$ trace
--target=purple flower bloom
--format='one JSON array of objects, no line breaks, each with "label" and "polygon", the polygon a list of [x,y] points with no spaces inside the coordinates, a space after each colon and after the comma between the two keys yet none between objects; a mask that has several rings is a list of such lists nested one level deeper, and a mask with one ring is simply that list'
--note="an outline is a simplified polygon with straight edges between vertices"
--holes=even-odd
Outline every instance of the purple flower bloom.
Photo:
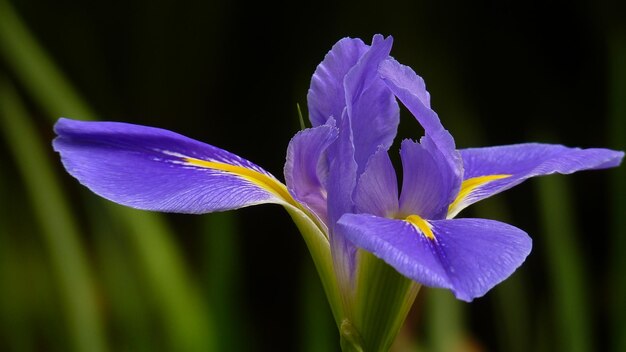
[{"label": "purple flower bloom", "polygon": [[[516,185],[531,177],[555,173],[567,174],[581,170],[615,167],[621,162],[624,153],[605,149],[581,149],[545,144],[529,144],[457,150],[454,140],[431,108],[424,81],[409,68],[389,57],[393,39],[376,35],[370,47],[358,39],[345,38],[339,41],[326,56],[313,75],[308,96],[309,116],[313,127],[297,133],[289,144],[284,172],[286,185],[257,165],[223,150],[162,129],[112,122],[83,122],[61,118],[56,124],[54,146],[69,173],[94,192],[117,203],[145,210],[187,213],[208,213],[264,203],[276,203],[284,206],[297,223],[308,222],[300,227],[322,277],[337,319],[349,314],[359,262],[358,248],[374,254],[408,278],[424,285],[451,289],[459,299],[468,301],[481,296],[512,273],[530,253],[531,240],[523,230],[493,220],[453,218],[465,207]],[[398,99],[424,128],[425,134],[418,142],[406,140],[401,143],[402,187],[398,188],[396,173],[387,153],[394,140],[399,120]]]}]

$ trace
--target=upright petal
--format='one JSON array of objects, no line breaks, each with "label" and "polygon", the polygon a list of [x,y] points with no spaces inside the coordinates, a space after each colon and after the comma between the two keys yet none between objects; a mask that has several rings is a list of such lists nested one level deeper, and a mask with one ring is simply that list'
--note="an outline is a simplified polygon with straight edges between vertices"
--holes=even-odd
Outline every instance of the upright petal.
[{"label": "upright petal", "polygon": [[337,274],[341,292],[346,301],[351,293],[352,276],[355,268],[355,258],[356,248],[335,230],[337,220],[345,213],[352,213],[356,210],[353,198],[357,177],[357,167],[354,157],[354,147],[352,137],[351,119],[344,113],[339,128],[339,135],[334,144],[330,147],[329,158],[329,172],[327,184],[328,196],[328,217],[329,237],[334,267]]},{"label": "upright petal", "polygon": [[425,88],[423,79],[416,74],[410,67],[402,65],[393,59],[388,59],[380,64],[379,72],[381,77],[395,95],[417,119],[424,129],[426,137],[432,139],[433,143],[442,155],[448,162],[451,172],[455,173],[458,177],[462,177],[463,171],[463,165],[459,154],[456,150],[454,139],[448,131],[444,129],[436,113],[430,107],[429,95]]},{"label": "upright petal", "polygon": [[326,185],[328,174],[327,148],[334,142],[338,134],[338,129],[332,125],[323,125],[301,131],[294,136],[289,144],[284,172],[287,187],[296,200],[308,206],[322,221],[327,222],[327,194]]},{"label": "upright petal", "polygon": [[356,210],[360,213],[366,213],[383,217],[394,217],[398,212],[399,207],[398,202],[398,193],[397,176],[386,149],[380,148],[370,159],[363,173],[359,178],[355,194],[355,200]]},{"label": "upright petal", "polygon": [[327,183],[328,199],[328,216],[331,230],[334,223],[345,213],[350,213],[354,212],[355,208],[353,197],[357,181],[357,165],[354,158],[354,147],[351,120],[344,111],[344,117],[341,119],[339,127],[339,134],[334,143],[330,146],[328,155],[329,165],[329,171]]},{"label": "upright petal", "polygon": [[448,162],[437,149],[430,138],[424,137],[421,144],[410,140],[403,141],[400,152],[403,166],[403,182],[400,200],[400,214],[407,216],[411,214],[417,214],[424,218],[433,219],[440,219],[445,218],[449,205],[457,194],[461,184],[461,178],[449,168]]},{"label": "upright petal", "polygon": [[457,198],[450,208],[448,217],[453,217],[464,208],[478,201],[510,188],[531,177],[556,173],[567,174],[583,170],[608,168],[618,166],[624,156],[624,152],[596,148],[588,149],[570,148],[560,145],[529,143],[524,144],[460,150],[465,170],[463,186]]},{"label": "upright petal", "polygon": [[263,203],[287,204],[293,202],[284,185],[260,167],[242,158],[223,150],[163,129],[113,122],[85,122],[61,118],[54,127],[58,136],[53,143],[55,150],[61,154],[62,161],[67,171],[95,193],[114,202],[140,209],[184,213],[204,213],[238,208]]},{"label": "upright petal", "polygon": [[514,272],[523,262],[531,250],[531,239],[521,230],[509,225],[495,221],[480,219],[460,219],[427,221],[418,217],[413,221],[387,219],[369,215],[346,214],[339,220],[337,228],[345,238],[382,259],[402,274],[424,285],[452,290],[458,299],[470,301],[483,295]]},{"label": "upright petal", "polygon": [[311,85],[307,96],[310,121],[314,127],[326,124],[329,118],[333,117],[337,122],[341,119],[343,111],[346,105],[344,86],[344,78],[369,48],[361,39],[343,38],[335,44],[318,66],[311,79]]},{"label": "upright petal", "polygon": [[386,85],[380,78],[378,71],[381,62],[388,58],[393,42],[391,37],[384,38],[380,35],[376,35],[373,40],[372,45],[345,77],[344,83],[347,114],[351,116],[355,150],[355,160],[358,166],[358,176],[362,173],[369,159],[381,145],[385,150],[390,147],[396,135],[399,122],[399,107],[392,93]]}]

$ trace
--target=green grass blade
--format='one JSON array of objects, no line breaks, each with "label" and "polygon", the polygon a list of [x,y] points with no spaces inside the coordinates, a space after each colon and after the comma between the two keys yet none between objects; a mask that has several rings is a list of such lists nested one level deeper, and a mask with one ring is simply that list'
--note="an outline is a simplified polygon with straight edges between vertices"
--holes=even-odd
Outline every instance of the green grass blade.
[{"label": "green grass blade", "polygon": [[[33,335],[34,325],[29,319],[28,305],[24,303],[23,280],[23,270],[17,270],[22,268],[23,257],[19,247],[15,243],[19,233],[24,231],[19,231],[10,211],[8,202],[0,202],[0,350],[6,350],[18,352],[34,350],[34,343],[35,339]],[[4,178],[5,174],[0,173],[0,199],[9,199],[14,196]],[[17,187],[11,187],[13,191]]]},{"label": "green grass blade", "polygon": [[216,343],[217,351],[247,351],[251,349],[251,341],[247,338],[242,340],[241,336],[251,337],[250,328],[247,324],[248,320],[247,312],[242,305],[243,297],[239,297],[243,291],[243,284],[239,279],[243,277],[240,260],[242,254],[239,245],[239,232],[236,215],[231,211],[206,215],[202,219],[204,250],[203,255],[205,259],[203,273],[206,289],[207,300],[211,302],[220,302],[211,309],[215,320],[220,322],[220,338]]},{"label": "green grass blade", "polygon": [[535,240],[541,243],[549,254],[547,257],[548,271],[552,287],[551,291],[554,295],[552,299],[558,328],[557,339],[559,348],[567,351],[578,352],[591,351],[592,342],[591,337],[592,326],[588,326],[591,319],[589,311],[589,300],[587,290],[588,277],[585,270],[584,257],[577,240],[581,236],[577,234],[571,189],[566,180],[561,177],[553,176],[540,179],[536,182],[539,194],[541,216],[543,228],[542,236],[536,236]]},{"label": "green grass blade", "polygon": [[[162,219],[154,214],[129,210],[113,206],[109,210],[123,222],[144,273],[161,309],[172,344],[180,350],[212,350],[215,339],[214,332],[206,307],[188,274],[176,245],[172,240],[173,236]],[[0,0],[0,49],[3,55],[20,80],[53,121],[60,116],[67,116],[83,119],[93,119],[94,115],[91,111],[41,48],[6,0]]]},{"label": "green grass blade", "polygon": [[22,83],[27,87],[29,92],[46,107],[49,114],[54,117],[64,116],[85,119],[94,119],[94,114],[82,101],[79,96],[48,57],[43,49],[37,42],[7,0],[0,0],[0,50],[10,66],[19,77]]},{"label": "green grass blade", "polygon": [[302,265],[302,272],[300,283],[301,287],[300,292],[300,315],[301,319],[298,324],[301,329],[300,347],[299,351],[306,352],[329,351],[337,351],[339,347],[339,339],[332,315],[325,297],[324,291],[320,283],[319,277],[313,265],[308,261]]},{"label": "green grass blade", "polygon": [[123,238],[128,235],[120,230],[119,222],[115,221],[106,213],[100,212],[100,207],[89,205],[87,210],[90,214],[92,230],[95,240],[95,248],[97,260],[102,278],[103,289],[111,303],[109,309],[111,324],[114,328],[112,336],[115,342],[114,349],[141,352],[155,351],[162,341],[159,337],[155,338],[152,333],[154,326],[150,308],[150,303],[146,298],[146,293],[142,289],[142,283],[132,254]]},{"label": "green grass blade", "polygon": [[91,279],[91,272],[79,239],[78,230],[72,219],[67,203],[62,194],[51,165],[46,156],[46,148],[37,137],[35,128],[31,123],[18,95],[7,83],[0,81],[0,119],[3,125],[2,131],[12,153],[27,188],[27,192],[33,206],[35,215],[42,227],[42,232],[60,288],[69,328],[76,350],[81,351],[106,351],[105,335],[97,305],[94,284]]},{"label": "green grass blade", "polygon": [[427,294],[424,305],[425,313],[426,338],[429,351],[436,352],[445,352],[457,350],[462,346],[465,338],[465,324],[464,319],[465,311],[464,307],[465,303],[458,300],[448,290],[434,289],[426,288]]},{"label": "green grass blade", "polygon": [[128,229],[128,239],[137,257],[137,262],[141,267],[156,301],[161,310],[166,330],[170,335],[172,348],[182,351],[216,351],[216,326],[212,324],[212,317],[201,297],[200,292],[190,276],[178,248],[165,223],[158,217],[151,213],[125,208],[115,205],[111,205],[112,217],[122,219],[124,224]]}]

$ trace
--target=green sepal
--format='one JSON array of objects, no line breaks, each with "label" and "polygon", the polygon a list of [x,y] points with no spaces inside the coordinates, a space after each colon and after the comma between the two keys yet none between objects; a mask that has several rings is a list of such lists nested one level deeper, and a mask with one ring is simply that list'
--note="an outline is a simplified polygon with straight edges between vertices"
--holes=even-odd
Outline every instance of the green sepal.
[{"label": "green sepal", "polygon": [[324,230],[319,227],[324,226],[313,220],[312,215],[306,214],[303,210],[289,206],[285,206],[285,208],[298,228],[308,248],[320,278],[334,317],[338,327],[340,328],[342,319],[344,318],[344,311],[337,283],[337,279],[335,274],[329,240],[326,236]]},{"label": "green sepal", "polygon": [[366,251],[358,250],[357,258],[358,262],[356,276],[353,306],[352,323],[359,333],[362,352],[385,352],[389,350],[395,339],[413,303],[421,285],[403,276],[385,262]]}]

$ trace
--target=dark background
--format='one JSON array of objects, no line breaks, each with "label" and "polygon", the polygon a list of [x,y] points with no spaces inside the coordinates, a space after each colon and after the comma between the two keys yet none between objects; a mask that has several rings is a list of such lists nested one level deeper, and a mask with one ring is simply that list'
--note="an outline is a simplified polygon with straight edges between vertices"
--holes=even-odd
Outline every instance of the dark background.
[{"label": "dark background", "polygon": [[[306,112],[306,95],[311,74],[333,44],[343,36],[360,37],[368,43],[375,32],[394,36],[392,55],[424,77],[432,97],[432,105],[461,148],[538,141],[585,147],[626,148],[626,7],[615,2],[551,1],[378,1],[261,2],[209,1],[201,2],[97,1],[89,2],[13,0],[9,2],[45,52],[97,118],[162,127],[220,147],[259,164],[281,179],[287,144],[299,127],[296,103]],[[192,288],[211,317],[215,340],[206,345],[193,339],[183,348],[171,327],[158,289],[134,258],[144,253],[126,241],[115,216],[93,219],[89,210],[107,206],[65,174],[48,144],[53,137],[52,124],[57,117],[88,118],[60,108],[48,108],[27,78],[39,69],[18,69],[17,51],[4,44],[0,64],[0,80],[19,97],[52,165],[61,191],[80,230],[79,239],[96,297],[96,319],[102,321],[106,344],[110,350],[240,350],[261,351],[338,349],[337,335],[303,242],[283,210],[274,206],[247,208],[234,213],[200,216],[164,215],[170,235],[166,249],[180,256],[185,279]],[[450,293],[423,288],[396,350],[521,350],[625,350],[626,249],[624,171],[612,170],[532,181],[461,214],[503,220],[527,231],[534,240],[534,250],[525,265],[508,281],[471,305],[454,301]],[[39,233],[48,225],[31,210],[37,198],[28,195],[29,184],[17,166],[20,162],[6,133],[0,146],[2,204],[4,210],[2,276],[8,290],[0,291],[4,311],[0,333],[0,350],[53,351],[79,350],[56,279],[59,275],[48,261],[54,256]],[[399,137],[419,138],[421,132],[409,114],[403,114]],[[109,280],[108,269],[118,263],[134,274],[121,281]],[[5,42],[17,32],[7,25],[0,27]],[[114,243],[113,254],[101,249]],[[174,295],[173,303],[186,297]]]}]

